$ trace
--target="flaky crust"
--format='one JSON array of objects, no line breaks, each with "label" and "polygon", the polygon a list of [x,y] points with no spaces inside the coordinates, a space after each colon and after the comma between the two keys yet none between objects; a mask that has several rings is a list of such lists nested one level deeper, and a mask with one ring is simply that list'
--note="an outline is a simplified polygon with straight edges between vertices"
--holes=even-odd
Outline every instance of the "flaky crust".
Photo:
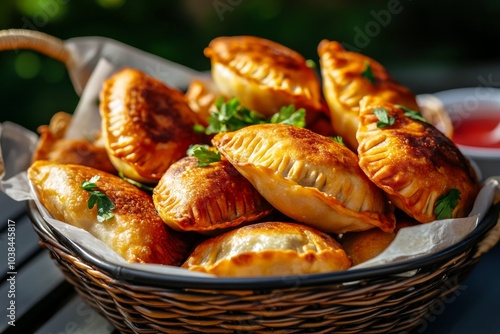
[{"label": "flaky crust", "polygon": [[216,110],[215,103],[219,97],[223,97],[221,92],[217,88],[215,84],[211,78],[206,78],[202,79],[194,79],[191,81],[185,96],[189,106],[198,116],[200,123],[205,126],[209,126],[208,119],[211,116],[210,112]]},{"label": "flaky crust", "polygon": [[41,160],[46,160],[59,163],[70,164],[77,164],[91,167],[111,173],[116,173],[116,169],[111,162],[104,147],[95,140],[91,139],[68,139],[64,137],[71,120],[71,115],[64,112],[57,112],[51,119],[49,125],[43,125],[38,128],[40,136],[33,154],[32,161]]},{"label": "flaky crust", "polygon": [[[383,100],[404,105],[413,110],[418,110],[415,95],[407,88],[397,83],[380,63],[364,55],[344,50],[341,44],[335,41],[322,40],[318,47],[318,51],[323,82],[323,92],[330,110],[332,124],[334,131],[343,137],[345,143],[354,150],[357,148],[356,132],[359,122],[358,118],[359,112],[359,102],[365,96],[376,96]],[[377,82],[372,83],[361,75],[368,63]]]},{"label": "flaky crust", "polygon": [[372,229],[364,231],[346,233],[342,235],[339,241],[346,253],[351,258],[354,266],[367,261],[381,254],[392,242],[395,238],[398,231],[402,228],[418,224],[419,223],[407,220],[398,220],[395,230],[391,233],[385,232],[379,229]]},{"label": "flaky crust", "polygon": [[331,236],[303,225],[281,222],[265,222],[242,227],[207,240],[198,245],[182,266],[190,270],[203,272],[219,276],[248,277],[280,275],[278,276],[308,274],[345,270],[351,266],[351,261],[341,247]]},{"label": "flaky crust", "polygon": [[[361,101],[360,120],[360,126],[357,133],[357,138],[359,142],[358,152],[360,160],[360,166],[366,174],[373,182],[387,193],[393,204],[422,223],[430,222],[436,219],[434,211],[436,202],[439,197],[447,194],[453,187],[461,192],[461,199],[453,212],[452,217],[462,217],[468,214],[471,209],[479,188],[479,182],[470,164],[450,139],[430,124],[407,117],[404,110],[392,104],[373,97],[366,97]],[[386,110],[389,117],[394,117],[394,124],[381,128],[377,127],[378,118],[373,111],[378,108],[382,108]]]},{"label": "flaky crust", "polygon": [[175,163],[169,168],[153,191],[153,198],[157,211],[164,222],[174,229],[181,231],[194,231],[204,233],[212,233],[259,219],[271,213],[272,207],[238,171],[226,160],[219,161],[203,167],[197,167],[198,159],[194,157],[185,157]]},{"label": "flaky crust", "polygon": [[[109,246],[125,259],[130,262],[166,264],[171,265],[180,265],[188,253],[189,247],[187,236],[171,230],[162,221],[155,211],[154,205],[150,196],[118,177],[89,167],[67,164],[57,164],[44,161],[35,161],[28,170],[28,177],[35,189],[42,204],[58,220],[85,230]],[[97,186],[115,204],[114,218],[98,223],[96,208],[88,209],[89,193],[79,187],[82,182],[91,178],[96,175],[100,176]]]},{"label": "flaky crust", "polygon": [[320,83],[315,72],[306,65],[306,60],[298,53],[280,44],[261,38],[250,36],[235,36],[233,37],[220,37],[213,39],[205,50],[205,55],[211,59],[212,67],[212,78],[223,95],[229,98],[235,97],[239,99],[241,105],[261,113],[266,116],[270,116],[278,111],[283,106],[294,104],[296,108],[305,108],[311,118],[315,112],[319,111],[323,108]]},{"label": "flaky crust", "polygon": [[214,145],[255,187],[273,206],[286,215],[296,220],[307,224],[325,232],[342,233],[349,231],[365,230],[376,226],[386,231],[393,231],[395,222],[392,210],[384,195],[364,174],[358,166],[358,158],[352,151],[330,139],[303,128],[282,124],[261,124],[247,127],[234,132],[218,134],[212,140]]},{"label": "flaky crust", "polygon": [[199,134],[194,133],[193,126],[199,123],[195,113],[191,111],[181,92],[137,70],[131,69],[123,69],[105,81],[101,94],[100,110],[102,119],[102,130],[103,140],[109,156],[116,168],[126,176],[139,182],[156,183],[171,164],[184,156],[190,145],[200,143],[202,139]]}]

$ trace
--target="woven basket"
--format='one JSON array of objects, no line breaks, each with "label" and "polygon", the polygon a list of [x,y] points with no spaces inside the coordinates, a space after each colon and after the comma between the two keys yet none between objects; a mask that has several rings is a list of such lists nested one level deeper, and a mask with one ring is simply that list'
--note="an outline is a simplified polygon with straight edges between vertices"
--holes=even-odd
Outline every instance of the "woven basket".
[{"label": "woven basket", "polygon": [[67,279],[87,303],[106,318],[122,333],[269,333],[376,333],[405,332],[422,325],[427,313],[447,300],[447,296],[453,293],[477,262],[483,252],[487,251],[498,241],[485,238],[488,234],[496,233],[499,208],[498,204],[492,207],[480,225],[459,243],[438,253],[402,263],[389,265],[383,267],[290,277],[234,278],[204,278],[160,275],[116,266],[88,253],[50,227],[41,216],[34,203],[30,203],[29,212],[42,246],[47,248]]},{"label": "woven basket", "polygon": [[[265,333],[373,333],[408,332],[422,324],[427,314],[456,290],[483,253],[495,245],[500,237],[499,205],[493,206],[480,225],[461,242],[436,254],[401,263],[375,268],[299,276],[250,278],[204,278],[160,275],[117,266],[86,252],[46,223],[33,202],[29,202],[28,211],[42,246],[47,248],[58,266],[82,298],[122,333]],[[62,41],[39,32],[19,30],[0,31],[0,50],[26,48],[35,50],[64,62],[74,77],[78,77],[76,71],[79,67]]]}]

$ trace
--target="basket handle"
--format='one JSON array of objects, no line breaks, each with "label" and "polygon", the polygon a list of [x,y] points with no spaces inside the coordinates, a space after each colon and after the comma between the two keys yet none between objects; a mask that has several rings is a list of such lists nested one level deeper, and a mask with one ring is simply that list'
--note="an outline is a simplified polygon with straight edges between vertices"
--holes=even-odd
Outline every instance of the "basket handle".
[{"label": "basket handle", "polygon": [[57,38],[42,32],[24,29],[8,29],[6,30],[0,30],[0,51],[6,50],[29,49],[39,52],[57,60],[65,64],[67,67],[72,66],[72,60],[70,51],[66,47],[63,40]]}]

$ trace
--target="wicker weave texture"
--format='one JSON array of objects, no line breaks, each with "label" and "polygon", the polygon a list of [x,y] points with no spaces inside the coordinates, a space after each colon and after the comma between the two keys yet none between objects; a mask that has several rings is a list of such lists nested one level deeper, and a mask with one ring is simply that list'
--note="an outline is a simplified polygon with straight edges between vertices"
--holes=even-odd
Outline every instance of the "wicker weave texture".
[{"label": "wicker weave texture", "polygon": [[39,235],[42,246],[46,247],[68,280],[87,303],[105,317],[122,333],[280,333],[403,333],[424,325],[434,309],[441,307],[455,291],[478,259],[473,257],[476,246],[452,258],[421,269],[411,277],[397,276],[353,282],[343,284],[256,291],[247,290],[229,291],[170,289],[136,285],[116,280],[99,270],[83,262],[58,243],[45,237],[43,233],[35,228]]}]

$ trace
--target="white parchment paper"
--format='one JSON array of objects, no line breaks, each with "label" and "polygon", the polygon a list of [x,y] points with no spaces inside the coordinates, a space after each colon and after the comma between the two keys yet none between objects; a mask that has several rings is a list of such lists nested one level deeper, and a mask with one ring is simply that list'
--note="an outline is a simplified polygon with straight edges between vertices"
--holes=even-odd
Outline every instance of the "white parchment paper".
[{"label": "white parchment paper", "polygon": [[[31,158],[37,139],[37,135],[13,123],[5,122],[0,125],[2,161],[0,159],[0,189],[12,198],[19,201],[31,199],[35,201],[44,219],[54,228],[69,239],[88,252],[97,255],[94,250],[98,250],[98,256],[117,265],[152,272],[174,275],[199,276],[211,276],[205,274],[193,272],[180,268],[168,266],[137,264],[128,263],[106,245],[85,231],[56,220],[51,215],[39,202],[26,176],[26,170],[31,162]],[[469,217],[457,219],[448,219],[401,229],[392,244],[380,255],[351,269],[371,267],[408,260],[438,252],[460,241],[472,231],[482,220],[493,201],[496,192],[500,191],[499,181],[500,177],[493,177],[485,180]],[[84,138],[89,134],[100,129],[100,117],[98,109],[98,99],[103,80],[119,69],[103,57],[98,63],[87,83],[73,116],[72,123],[66,135],[70,138]]]}]

